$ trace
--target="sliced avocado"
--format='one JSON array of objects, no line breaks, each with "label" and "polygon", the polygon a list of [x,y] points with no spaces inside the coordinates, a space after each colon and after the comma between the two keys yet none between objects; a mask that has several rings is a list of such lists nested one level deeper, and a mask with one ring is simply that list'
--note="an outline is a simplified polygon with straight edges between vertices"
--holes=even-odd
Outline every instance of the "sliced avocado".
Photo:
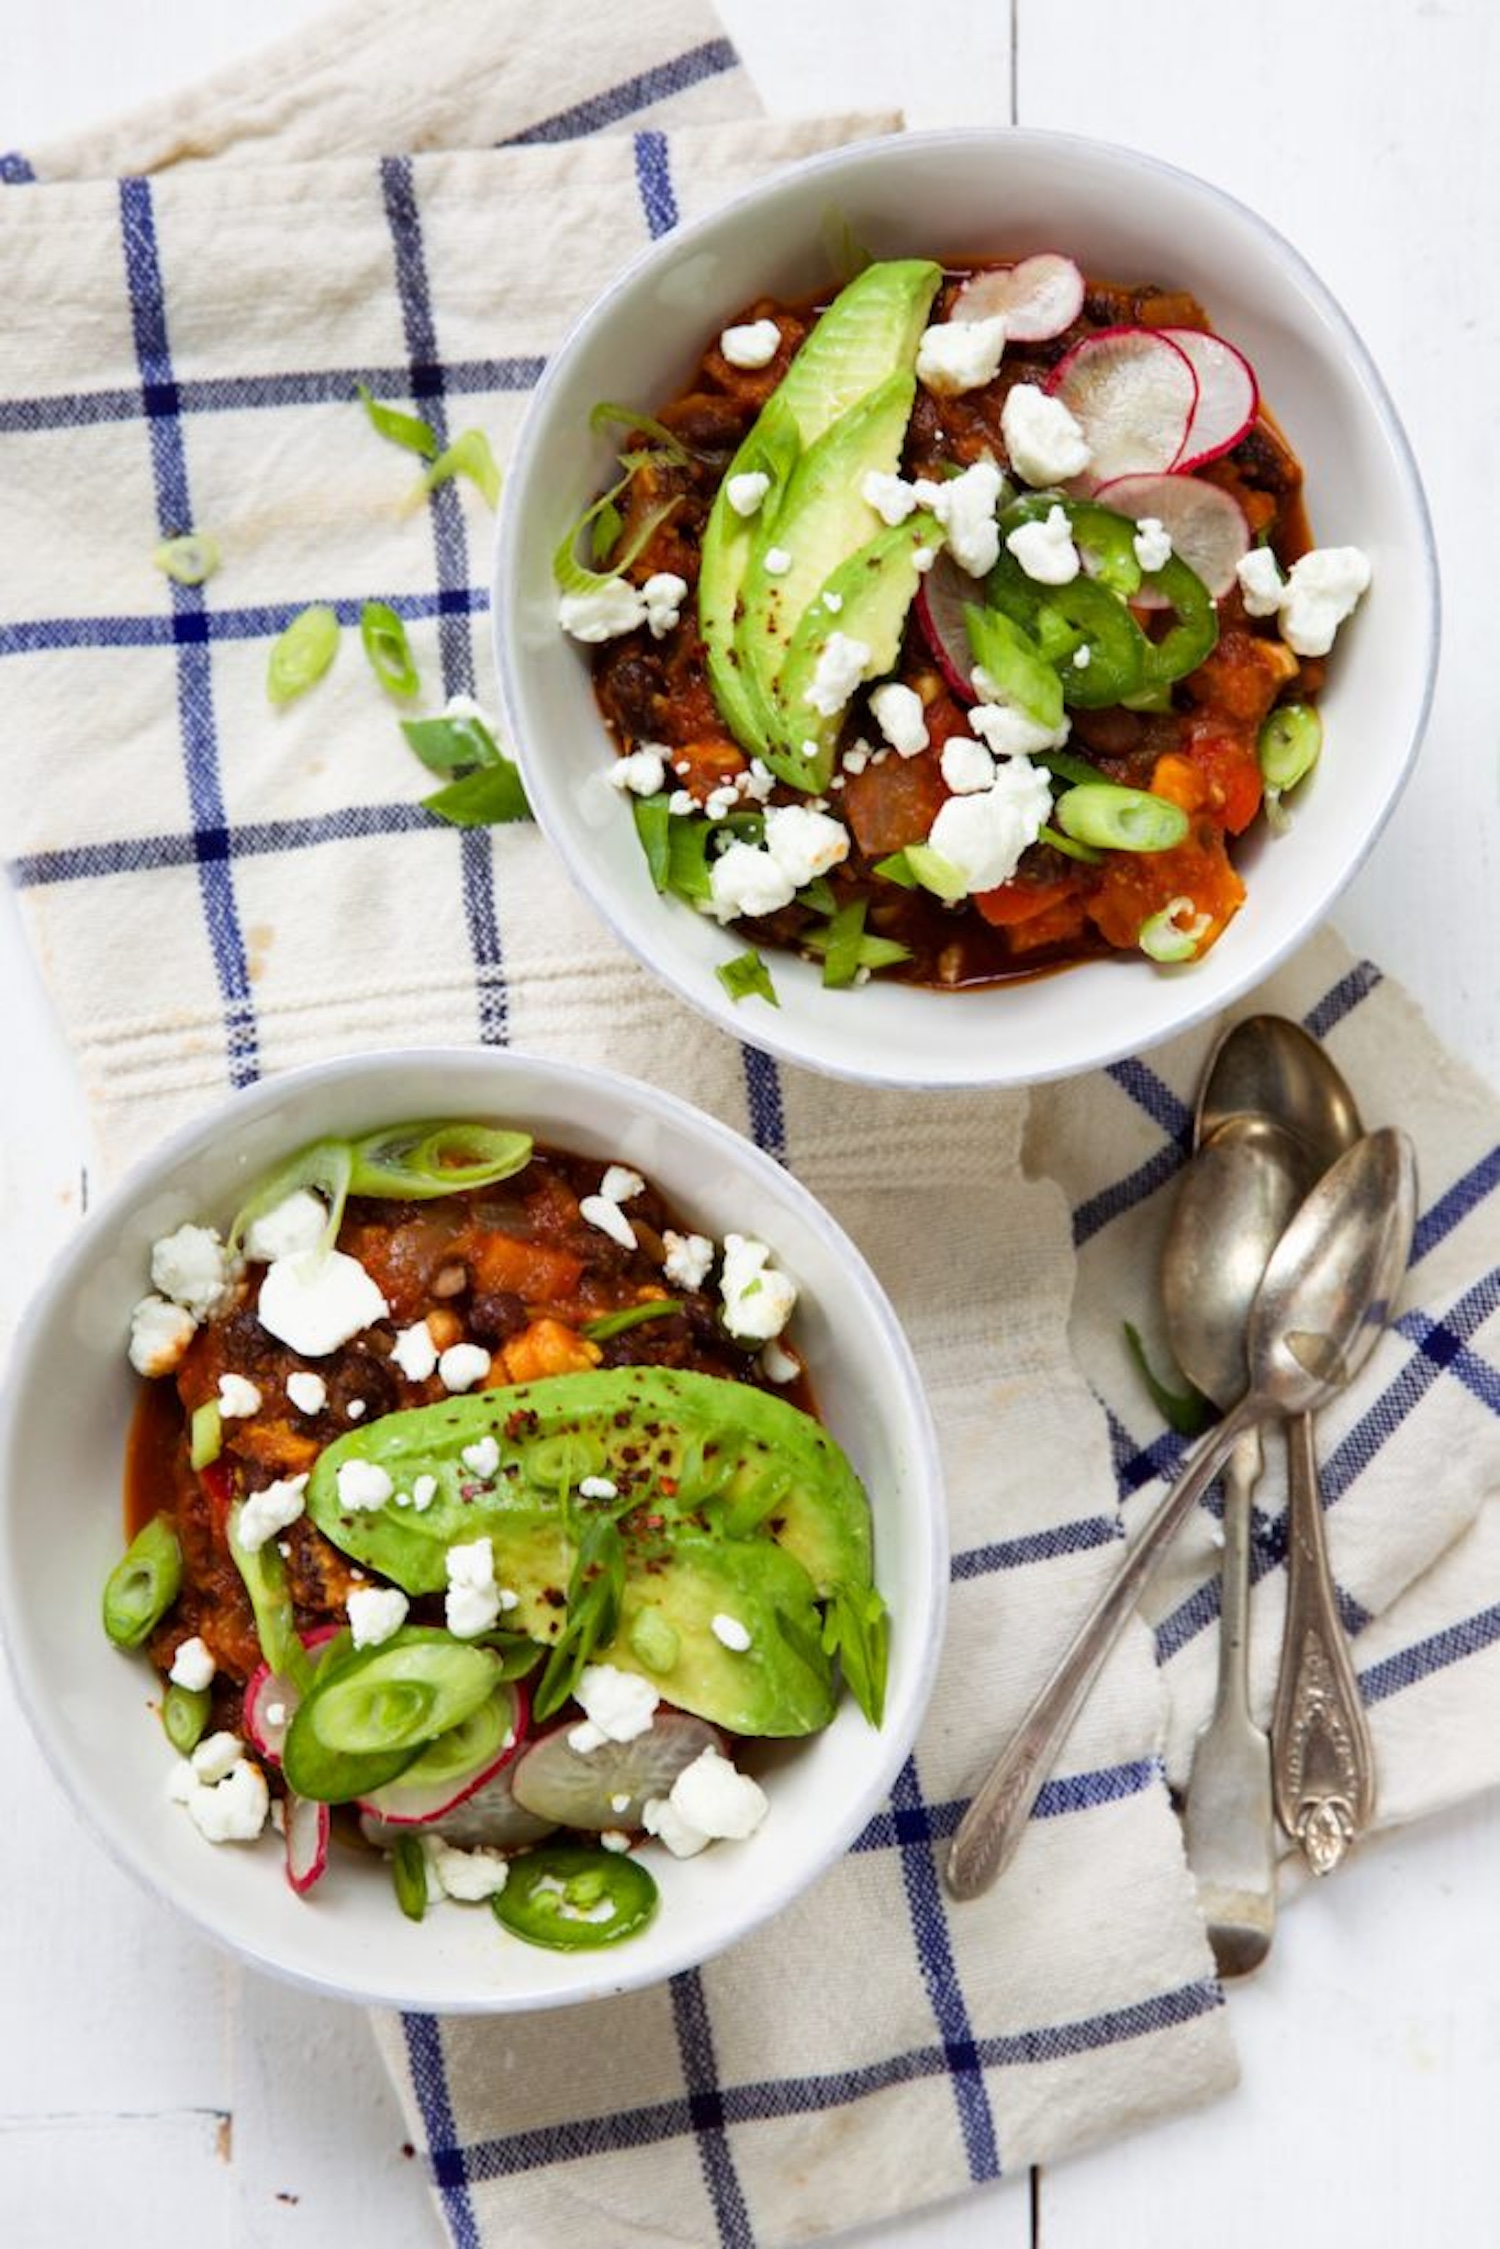
[{"label": "sliced avocado", "polygon": [[[725,1540],[683,1531],[675,1536],[665,1561],[629,1575],[616,1641],[596,1659],[651,1679],[667,1702],[739,1734],[781,1738],[809,1734],[830,1722],[837,1697],[834,1668],[821,1646],[822,1623],[811,1578],[796,1560],[770,1539]],[[732,1619],[748,1636],[748,1647],[732,1649],[713,1631],[714,1619]],[[666,1669],[660,1667],[664,1652],[672,1658]]]},{"label": "sliced avocado", "polygon": [[[659,1519],[669,1540],[679,1525],[728,1541],[778,1542],[804,1564],[821,1596],[837,1584],[866,1587],[872,1579],[869,1504],[848,1459],[820,1424],[780,1397],[728,1380],[667,1368],[621,1367],[484,1391],[389,1415],[348,1433],[324,1450],[311,1473],[306,1501],[309,1518],[335,1546],[415,1594],[444,1588],[448,1546],[492,1535],[498,1580],[522,1595],[522,1607],[506,1620],[538,1638],[556,1638],[558,1604],[545,1598],[567,1584],[571,1529],[595,1507],[576,1496],[584,1477],[604,1477],[617,1488],[609,1511],[620,1516],[629,1554],[632,1502]],[[350,1460],[376,1464],[392,1478],[392,1496],[378,1509],[346,1509],[339,1499],[337,1471]],[[433,1477],[436,1491],[423,1511],[409,1503],[418,1476]],[[493,1438],[496,1465],[477,1467],[463,1455]]]},{"label": "sliced avocado", "polygon": [[[942,273],[926,261],[889,261],[867,267],[823,312],[735,456],[716,497],[704,535],[698,593],[700,629],[708,652],[709,677],[722,715],[743,747],[762,754],[770,738],[759,671],[748,669],[736,641],[747,567],[756,542],[768,543],[798,456],[894,371],[909,369]],[[731,476],[757,471],[770,476],[770,487],[754,517],[741,518],[730,504],[726,487]]]},{"label": "sliced avocado", "polygon": [[796,762],[787,772],[773,755],[766,760],[783,779],[796,780],[801,765],[802,713],[784,709],[775,690],[791,642],[807,610],[834,572],[881,529],[880,519],[861,492],[865,476],[873,471],[890,474],[899,462],[915,392],[915,378],[908,373],[895,373],[831,426],[801,458],[793,474],[774,525],[757,535],[747,566],[735,642],[742,669],[755,682],[771,713],[772,749]]},{"label": "sliced avocado", "polygon": [[828,641],[836,630],[870,649],[861,678],[874,681],[893,669],[899,655],[906,620],[922,576],[915,559],[920,552],[936,553],[946,535],[937,518],[921,510],[897,526],[885,528],[837,567],[803,615],[789,647],[775,693],[784,735],[805,745],[797,754],[801,786],[816,795],[827,789],[844,712],[825,715],[811,708],[806,699]]}]

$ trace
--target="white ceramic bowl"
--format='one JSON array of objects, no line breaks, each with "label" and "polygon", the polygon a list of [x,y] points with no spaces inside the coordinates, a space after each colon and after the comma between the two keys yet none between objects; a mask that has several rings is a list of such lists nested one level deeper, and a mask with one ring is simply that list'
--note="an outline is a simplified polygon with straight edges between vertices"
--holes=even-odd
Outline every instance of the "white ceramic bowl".
[{"label": "white ceramic bowl", "polygon": [[[935,1667],[946,1597],[946,1529],[932,1427],[910,1352],[883,1292],[848,1239],[804,1189],[742,1138],[673,1098],[623,1078],[512,1053],[417,1051],[339,1061],[264,1083],[173,1140],[96,1211],[56,1266],[21,1329],[0,1426],[0,1632],[45,1757],[80,1811],[119,1860],[204,1931],[251,1961],[305,1985],[362,2002],[447,2011],[501,2012],[549,2007],[648,1984],[705,1959],[775,1913],[831,1863],[881,1805],[914,1737]],[[100,1590],[122,1547],[121,1460],[137,1384],[124,1355],[131,1306],[145,1291],[151,1242],[188,1218],[227,1223],[247,1184],[304,1141],[417,1115],[496,1118],[530,1130],[537,1139],[640,1167],[697,1227],[717,1237],[734,1228],[765,1238],[802,1289],[797,1328],[824,1419],[850,1454],[873,1499],[878,1578],[894,1616],[887,1720],[876,1733],[846,1699],[826,1733],[776,1752],[767,1818],[756,1836],[679,1863],[651,1849],[663,1896],[653,1925],[615,1950],[554,1954],[502,1933],[487,1908],[441,1907],[416,1926],[397,1911],[384,1865],[339,1851],[311,1901],[291,1893],[271,1831],[255,1847],[207,1844],[165,1793],[173,1757],[151,1708],[155,1678],[144,1658],[115,1651],[99,1626]]]},{"label": "white ceramic bowl", "polygon": [[[800,1064],[873,1083],[931,1086],[1020,1084],[1069,1075],[1158,1042],[1251,988],[1320,923],[1367,853],[1405,784],[1425,722],[1437,652],[1437,573],[1424,495],[1404,436],[1375,368],[1343,313],[1295,250],[1244,205],[1202,181],[1129,150],[1059,134],[1015,131],[918,134],[860,144],[800,165],[657,243],[590,309],[553,360],[531,403],[501,513],[494,605],[499,664],[512,733],[538,819],[580,888],[654,973],[732,1032]],[[780,1008],[728,1001],[713,972],[745,942],[652,890],[626,805],[599,780],[611,756],[592,693],[587,654],[558,630],[550,558],[566,527],[611,478],[609,438],[589,436],[589,409],[603,398],[654,408],[681,388],[718,326],[761,292],[794,297],[828,285],[827,220],[832,212],[877,256],[995,257],[1040,248],[1066,250],[1095,275],[1187,287],[1255,364],[1265,396],[1306,468],[1309,514],[1319,543],[1360,545],[1373,561],[1373,588],[1340,638],[1325,699],[1325,756],[1298,796],[1292,833],[1250,840],[1240,856],[1250,896],[1206,960],[1166,972],[1138,958],[1108,960],[1007,987],[945,995],[889,984],[825,993],[814,966],[773,955]]]}]

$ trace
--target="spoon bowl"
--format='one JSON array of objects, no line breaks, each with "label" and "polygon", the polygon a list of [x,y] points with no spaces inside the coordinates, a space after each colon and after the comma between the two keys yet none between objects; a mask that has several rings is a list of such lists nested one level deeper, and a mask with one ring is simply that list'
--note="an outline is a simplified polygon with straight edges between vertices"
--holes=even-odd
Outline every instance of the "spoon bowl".
[{"label": "spoon bowl", "polygon": [[1363,1130],[1354,1098],[1320,1043],[1289,1018],[1258,1014],[1232,1025],[1211,1055],[1198,1101],[1195,1136],[1201,1145],[1227,1125],[1250,1114],[1272,1122],[1305,1143],[1315,1174],[1327,1169],[1358,1140]]}]

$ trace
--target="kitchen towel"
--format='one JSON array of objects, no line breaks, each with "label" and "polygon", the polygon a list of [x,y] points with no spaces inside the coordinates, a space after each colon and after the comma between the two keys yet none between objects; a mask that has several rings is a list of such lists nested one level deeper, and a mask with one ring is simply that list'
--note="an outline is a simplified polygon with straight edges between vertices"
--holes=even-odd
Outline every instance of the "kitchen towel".
[{"label": "kitchen towel", "polygon": [[[435,711],[453,693],[494,701],[487,637],[489,517],[473,488],[447,483],[413,508],[414,462],[371,432],[357,384],[452,435],[480,426],[504,462],[532,382],[571,318],[651,236],[800,155],[898,120],[767,121],[712,15],[674,0],[605,15],[498,0],[376,0],[185,98],[57,148],[0,156],[0,479],[11,529],[0,564],[4,844],[28,927],[90,1097],[105,1169],[259,1074],[352,1049],[446,1040],[586,1056],[668,1085],[745,1130],[820,1193],[873,1259],[914,1342],[941,1431],[954,1553],[950,1628],[930,1717],[889,1803],[834,1872],[757,1937],[665,1988],[543,2018],[378,2023],[454,2242],[547,2246],[583,2227],[603,2242],[795,2243],[948,2196],[1222,2093],[1235,2074],[1227,2021],[1184,1865],[1168,1788],[1206,1705],[1215,1601],[1210,1513],[1090,1701],[1005,1884],[971,1906],[945,1901],[937,1861],[971,1784],[1180,1457],[1124,1358],[1120,1319],[1151,1327],[1154,1253],[1209,1033],[1036,1097],[871,1094],[783,1068],[690,1017],[617,949],[530,828],[454,832],[419,809],[429,783],[347,631],[371,597],[402,614]],[[1444,1058],[1396,986],[1325,937],[1255,999],[1308,1020],[1351,1073],[1370,1121],[1400,1118],[1417,1136],[1425,1187],[1411,1302],[1357,1395],[1328,1418],[1330,1536],[1378,1738],[1386,1817],[1412,1816],[1495,1780],[1500,1564],[1495,1103]],[[278,713],[263,694],[269,641],[309,601],[332,603],[351,642],[314,694]],[[1271,1478],[1257,1525],[1257,1694],[1268,1695],[1283,1551]],[[192,529],[216,538],[223,566],[202,588],[175,587],[151,568],[157,541]],[[1431,1507],[1394,1508],[1420,1454]]]}]

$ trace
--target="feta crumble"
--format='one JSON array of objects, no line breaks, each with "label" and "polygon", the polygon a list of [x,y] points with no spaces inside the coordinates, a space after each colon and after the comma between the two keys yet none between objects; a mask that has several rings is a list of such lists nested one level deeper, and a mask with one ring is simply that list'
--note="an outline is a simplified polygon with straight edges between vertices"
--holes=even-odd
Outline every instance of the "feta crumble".
[{"label": "feta crumble", "polygon": [[785,1349],[773,1337],[760,1353],[759,1364],[767,1379],[779,1385],[784,1385],[794,1380],[801,1372],[800,1363],[796,1357]]},{"label": "feta crumble", "polygon": [[211,1781],[205,1780],[192,1763],[184,1761],[174,1776],[171,1791],[174,1799],[185,1807],[199,1833],[212,1843],[253,1841],[262,1833],[270,1810],[269,1788],[259,1765],[243,1756],[243,1744],[234,1742],[239,1755],[222,1774]]},{"label": "feta crumble", "polygon": [[389,1308],[377,1284],[356,1259],[337,1250],[296,1252],[271,1262],[262,1281],[257,1308],[260,1324],[272,1335],[301,1354],[313,1358],[327,1356],[373,1322],[387,1317]]},{"label": "feta crumble", "polygon": [[583,1478],[578,1487],[580,1496],[586,1499],[611,1500],[618,1496],[618,1487],[611,1479],[598,1475],[590,1475]]},{"label": "feta crumble", "polygon": [[329,1220],[329,1211],[322,1201],[308,1189],[301,1187],[250,1223],[244,1236],[244,1254],[248,1260],[269,1264],[281,1257],[315,1249],[320,1245]]},{"label": "feta crumble", "polygon": [[620,1164],[610,1164],[602,1175],[598,1192],[607,1200],[619,1204],[636,1198],[645,1192],[646,1181],[638,1171]]},{"label": "feta crumble", "polygon": [[398,1332],[391,1354],[392,1361],[409,1380],[420,1383],[430,1377],[438,1366],[438,1350],[425,1321],[419,1321]]},{"label": "feta crumble", "polygon": [[1066,513],[1060,506],[1053,506],[1043,520],[1021,524],[1007,536],[1005,544],[1028,577],[1040,584],[1059,585],[1069,583],[1079,575],[1081,565]]},{"label": "feta crumble", "polygon": [[1173,551],[1172,538],[1159,518],[1148,516],[1139,519],[1132,543],[1135,556],[1142,570],[1147,573],[1162,569],[1171,558]]},{"label": "feta crumble", "polygon": [[793,558],[789,551],[779,546],[774,546],[766,551],[763,560],[763,566],[766,573],[772,576],[783,576],[791,569]]},{"label": "feta crumble", "polygon": [[920,339],[916,361],[916,377],[928,390],[939,396],[956,396],[981,387],[993,380],[1001,362],[1005,340],[1005,323],[1002,315],[976,321],[940,323],[927,328]]},{"label": "feta crumble", "polygon": [[715,1638],[727,1649],[733,1652],[746,1652],[751,1644],[751,1634],[741,1620],[723,1612],[714,1613],[710,1621],[710,1628]]},{"label": "feta crumble", "polygon": [[770,487],[770,478],[766,473],[758,471],[745,471],[728,477],[724,487],[730,508],[743,519],[753,517],[759,510]]},{"label": "feta crumble", "polygon": [[365,1587],[350,1592],[346,1601],[346,1611],[354,1649],[380,1645],[392,1637],[405,1621],[409,1608],[407,1596],[396,1587]]},{"label": "feta crumble", "polygon": [[909,686],[892,681],[875,689],[869,697],[870,711],[885,741],[904,758],[912,757],[928,746],[929,737],[924,708],[919,694]]},{"label": "feta crumble", "polygon": [[182,1307],[153,1294],[142,1299],[132,1310],[128,1351],[129,1362],[138,1374],[156,1379],[176,1372],[199,1325],[195,1317]]},{"label": "feta crumble", "polygon": [[327,1386],[324,1378],[310,1371],[298,1371],[288,1376],[285,1386],[287,1396],[292,1405],[305,1414],[314,1415],[322,1411],[327,1401]]},{"label": "feta crumble", "polygon": [[937,481],[919,478],[914,487],[916,495],[946,529],[948,550],[959,567],[971,576],[982,577],[992,569],[999,553],[999,531],[996,515],[1004,484],[1003,473],[993,461],[985,459],[972,464],[958,476]]},{"label": "feta crumble", "polygon": [[660,752],[648,746],[643,746],[615,760],[607,772],[607,779],[617,790],[645,797],[655,795],[664,788],[666,769]]},{"label": "feta crumble", "polygon": [[800,805],[770,806],[765,815],[765,845],[771,859],[792,883],[794,891],[846,859],[850,841],[847,829],[829,814]]},{"label": "feta crumble", "polygon": [[375,1463],[355,1458],[341,1462],[336,1473],[336,1485],[340,1507],[348,1513],[381,1509],[392,1496],[394,1488],[392,1479],[384,1468]]},{"label": "feta crumble", "polygon": [[722,924],[740,917],[759,918],[774,912],[789,903],[797,886],[762,848],[736,840],[712,862],[710,870],[710,911]]},{"label": "feta crumble", "polygon": [[423,1836],[421,1840],[427,1866],[442,1895],[454,1901],[469,1903],[481,1902],[497,1895],[504,1889],[508,1876],[508,1861],[499,1850],[487,1847],[464,1849],[449,1844],[438,1836]]},{"label": "feta crumble", "polygon": [[950,790],[961,795],[989,789],[995,781],[995,761],[989,749],[973,736],[960,734],[949,738],[941,752],[941,768],[944,780]]},{"label": "feta crumble", "polygon": [[580,593],[565,593],[559,598],[558,617],[562,628],[574,638],[587,644],[599,644],[637,629],[645,620],[645,606],[640,590],[631,582],[620,576]]},{"label": "feta crumble", "polygon": [[648,1731],[660,1698],[648,1680],[609,1664],[585,1665],[575,1690],[575,1698],[585,1712],[585,1720],[569,1729],[568,1744],[581,1754],[589,1754],[607,1740],[626,1742]]},{"label": "feta crumble", "polygon": [[1040,487],[1061,483],[1083,473],[1093,457],[1082,427],[1061,399],[1053,398],[1035,384],[1017,383],[1008,393],[1001,412],[1001,432],[1014,473],[1028,485]]},{"label": "feta crumble", "polygon": [[230,1372],[220,1376],[218,1383],[218,1407],[222,1419],[248,1418],[259,1411],[262,1401],[261,1392],[255,1384],[239,1374]]},{"label": "feta crumble", "polygon": [[445,1388],[451,1393],[462,1393],[483,1382],[489,1373],[491,1354],[484,1346],[460,1342],[443,1351],[437,1363],[439,1376]]},{"label": "feta crumble", "polygon": [[160,1294],[193,1314],[200,1321],[223,1309],[230,1299],[240,1268],[214,1230],[186,1223],[153,1245],[149,1272],[153,1286]]},{"label": "feta crumble", "polygon": [[693,1857],[713,1839],[746,1840],[761,1824],[769,1807],[765,1793],[753,1779],[741,1773],[720,1752],[710,1747],[679,1774],[667,1798],[648,1798],[641,1813],[645,1829],[663,1841],[675,1857]]},{"label": "feta crumble", "polygon": [[446,1556],[447,1591],[445,1597],[445,1620],[449,1631],[458,1639],[471,1639],[495,1626],[503,1606],[494,1573],[493,1545],[489,1536],[483,1536],[471,1542],[449,1546]]},{"label": "feta crumble", "polygon": [[662,572],[654,574],[646,580],[640,591],[645,621],[653,637],[660,639],[677,625],[682,604],[688,593],[687,581],[675,573]]},{"label": "feta crumble", "polygon": [[753,322],[731,325],[720,334],[719,343],[721,354],[730,365],[743,370],[753,371],[767,366],[775,356],[781,341],[779,325],[766,317]]},{"label": "feta crumble", "polygon": [[579,1204],[579,1215],[591,1226],[610,1237],[627,1250],[634,1249],[638,1243],[635,1230],[616,1201],[601,1193],[583,1197]]},{"label": "feta crumble", "polygon": [[771,1253],[766,1243],[734,1233],[726,1234],[720,1288],[726,1328],[737,1340],[768,1341],[784,1329],[797,1302],[797,1289],[790,1277],[769,1265]]},{"label": "feta crumble", "polygon": [[861,496],[889,527],[895,527],[914,512],[918,504],[917,493],[913,486],[898,475],[873,470],[866,473],[860,485]]},{"label": "feta crumble", "polygon": [[217,1667],[213,1655],[200,1635],[195,1635],[181,1642],[176,1650],[168,1676],[171,1682],[189,1691],[200,1692],[208,1688],[215,1676]]},{"label": "feta crumble", "polygon": [[994,889],[1012,876],[1025,849],[1034,841],[1051,813],[1051,794],[1047,775],[1022,756],[1015,756],[998,766],[993,787],[978,793],[950,797],[936,816],[928,839],[934,849],[963,874],[968,896]]},{"label": "feta crumble", "polygon": [[304,1473],[290,1478],[277,1480],[246,1498],[239,1513],[237,1535],[238,1543],[247,1553],[256,1553],[269,1541],[303,1514],[308,1476]]},{"label": "feta crumble", "polygon": [[482,1479],[492,1478],[498,1470],[500,1459],[500,1450],[497,1438],[491,1432],[463,1448],[460,1456],[463,1463],[474,1475]]},{"label": "feta crumble", "polygon": [[1287,589],[1275,555],[1269,545],[1252,549],[1238,561],[1236,573],[1246,614],[1253,617],[1266,617],[1278,613]]},{"label": "feta crumble", "polygon": [[[1071,729],[1066,712],[1058,728],[1050,729],[1014,704],[986,697],[968,711],[968,722],[971,732],[998,758],[1029,756],[1034,751],[1063,746]],[[973,678],[977,688],[982,676],[982,668],[976,668]]]},{"label": "feta crumble", "polygon": [[667,1254],[662,1265],[665,1278],[678,1287],[691,1291],[699,1290],[706,1279],[714,1258],[714,1243],[710,1238],[694,1233],[683,1235],[668,1228],[661,1237]]},{"label": "feta crumble", "polygon": [[804,701],[824,717],[833,718],[844,708],[864,676],[872,655],[870,645],[835,629],[829,636],[820,654],[811,683],[805,693]]},{"label": "feta crumble", "polygon": [[1280,631],[1288,647],[1298,656],[1323,656],[1330,650],[1339,626],[1347,619],[1370,584],[1371,566],[1361,549],[1346,547],[1314,549],[1292,565],[1280,611]]}]

